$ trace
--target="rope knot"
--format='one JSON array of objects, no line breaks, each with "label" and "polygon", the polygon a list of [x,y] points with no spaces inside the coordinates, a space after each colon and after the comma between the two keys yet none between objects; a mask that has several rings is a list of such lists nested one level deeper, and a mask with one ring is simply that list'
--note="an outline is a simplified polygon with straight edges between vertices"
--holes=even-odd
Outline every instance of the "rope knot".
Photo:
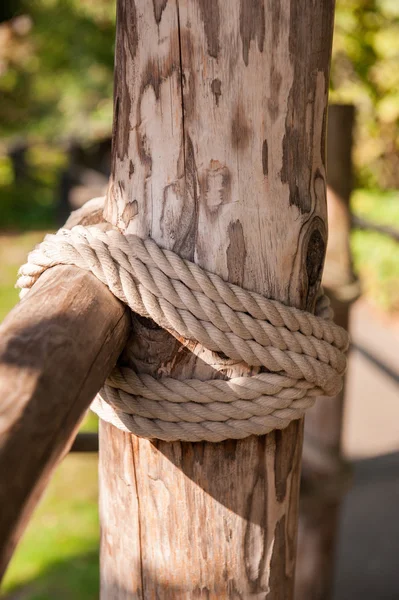
[{"label": "rope knot", "polygon": [[166,377],[157,379],[121,366],[116,366],[91,408],[102,418],[122,429],[143,437],[187,441],[237,439],[286,427],[292,420],[300,418],[314,402],[317,396],[338,394],[342,385],[342,376],[346,368],[347,333],[333,323],[328,297],[322,295],[318,298],[315,315],[288,306],[232,284],[167,250],[163,250],[151,239],[143,240],[133,235],[123,235],[116,230],[103,231],[95,227],[77,226],[70,230],[62,229],[46,238],[28,257],[27,263],[20,269],[17,286],[21,288],[21,296],[26,294],[44,270],[56,265],[74,265],[90,271],[135,313],[150,319],[179,339],[193,340],[205,348],[235,361],[241,361],[261,372],[251,376],[203,381],[196,379],[179,380]]}]

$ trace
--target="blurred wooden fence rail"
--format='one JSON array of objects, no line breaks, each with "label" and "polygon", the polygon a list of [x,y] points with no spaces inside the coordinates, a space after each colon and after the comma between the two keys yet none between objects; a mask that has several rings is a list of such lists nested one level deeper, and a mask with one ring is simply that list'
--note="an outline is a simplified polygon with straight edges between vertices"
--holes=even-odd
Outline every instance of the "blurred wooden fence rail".
[{"label": "blurred wooden fence rail", "polygon": [[77,435],[70,448],[70,452],[81,453],[94,453],[98,452],[99,446],[99,438],[97,433],[93,432],[81,432],[77,434]]},{"label": "blurred wooden fence rail", "polygon": [[395,241],[395,242],[399,242],[399,230],[394,227],[382,224],[379,224],[373,221],[354,215],[352,217],[352,223],[354,228],[369,231],[373,231],[389,237]]}]

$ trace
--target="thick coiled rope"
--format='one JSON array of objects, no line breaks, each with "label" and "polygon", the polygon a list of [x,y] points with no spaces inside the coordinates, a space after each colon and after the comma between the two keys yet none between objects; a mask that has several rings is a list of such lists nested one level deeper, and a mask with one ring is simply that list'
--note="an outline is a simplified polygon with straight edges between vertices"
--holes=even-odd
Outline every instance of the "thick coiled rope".
[{"label": "thick coiled rope", "polygon": [[167,440],[214,441],[243,438],[252,434],[264,434],[275,428],[282,429],[312,406],[317,395],[337,395],[346,366],[347,333],[332,322],[328,300],[324,295],[318,298],[315,315],[285,305],[229,283],[171,252],[162,249],[151,239],[144,240],[132,235],[123,235],[116,230],[102,231],[94,227],[77,226],[71,230],[61,229],[56,235],[50,235],[30,254],[17,282],[23,296],[46,269],[56,265],[75,265],[91,272],[134,312],[151,319],[177,337],[195,341],[211,351],[222,353],[231,359],[268,370],[251,376],[203,381],[192,379],[155,378],[117,366],[91,407],[99,416],[125,430],[144,437]]}]

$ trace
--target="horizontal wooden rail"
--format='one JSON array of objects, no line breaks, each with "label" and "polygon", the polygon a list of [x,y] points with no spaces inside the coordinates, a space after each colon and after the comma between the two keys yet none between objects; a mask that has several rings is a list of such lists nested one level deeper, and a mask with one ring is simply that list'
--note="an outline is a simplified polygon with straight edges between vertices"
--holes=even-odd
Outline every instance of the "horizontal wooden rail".
[{"label": "horizontal wooden rail", "polygon": [[127,310],[94,275],[74,267],[57,266],[44,273],[24,300],[17,305],[0,326],[0,576],[2,575],[32,511],[37,503],[54,468],[70,446],[87,408],[113,367],[126,342],[130,328],[130,318]]},{"label": "horizontal wooden rail", "polygon": [[99,438],[97,433],[93,432],[80,432],[76,437],[70,449],[70,452],[77,453],[97,453],[99,449]]},{"label": "horizontal wooden rail", "polygon": [[374,231],[389,237],[395,241],[399,243],[399,230],[395,228],[388,225],[378,224],[358,216],[352,215],[352,223],[353,227],[357,229]]}]

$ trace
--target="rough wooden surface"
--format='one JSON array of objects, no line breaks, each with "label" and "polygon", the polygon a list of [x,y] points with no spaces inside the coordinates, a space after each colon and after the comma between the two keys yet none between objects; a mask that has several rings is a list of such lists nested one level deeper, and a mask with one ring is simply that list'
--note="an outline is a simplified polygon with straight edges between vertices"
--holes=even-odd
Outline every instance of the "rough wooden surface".
[{"label": "rough wooden surface", "polygon": [[17,305],[0,326],[0,383],[1,397],[0,422],[0,576],[4,572],[13,550],[53,470],[72,442],[78,426],[92,399],[113,367],[129,333],[130,319],[123,305],[92,275],[73,267],[60,266],[50,269],[42,275],[25,299]]},{"label": "rough wooden surface", "polygon": [[[305,436],[303,454],[302,492],[300,506],[296,584],[296,600],[327,600],[332,597],[335,556],[341,498],[346,486],[340,484],[347,471],[341,456],[341,441],[345,388],[337,397],[320,399],[305,417]],[[354,106],[334,105],[329,108],[327,144],[327,162],[328,180],[327,197],[329,224],[329,237],[323,283],[331,298],[337,324],[348,330],[350,298],[340,299],[340,294],[355,283],[355,277],[353,272],[349,240],[351,222],[349,206],[349,200],[352,187],[352,132],[354,120]]]},{"label": "rough wooden surface", "polygon": [[[118,7],[112,176],[104,216],[123,231],[150,237],[230,281],[294,305],[312,310],[321,278],[326,242],[324,141],[330,52],[333,20],[333,2],[234,0],[229,2],[198,0],[119,0]],[[297,511],[302,425],[299,421],[284,431],[264,437],[217,444],[153,443],[127,435],[103,423],[100,430],[101,594],[102,599],[161,598],[291,598],[294,578]],[[221,368],[205,350],[184,346],[143,319],[133,319],[133,342],[124,359],[139,370],[158,375],[219,377],[247,372],[245,366],[226,361]]]}]

